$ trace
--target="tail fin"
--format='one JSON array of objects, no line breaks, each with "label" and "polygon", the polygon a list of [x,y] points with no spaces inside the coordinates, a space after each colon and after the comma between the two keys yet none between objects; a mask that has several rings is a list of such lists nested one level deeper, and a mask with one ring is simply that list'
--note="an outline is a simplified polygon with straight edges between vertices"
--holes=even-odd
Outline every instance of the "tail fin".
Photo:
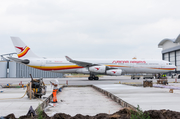
[{"label": "tail fin", "polygon": [[11,39],[15,48],[15,49],[17,53],[18,58],[24,58],[22,59],[27,58],[38,58],[38,56],[36,56],[24,42],[18,37],[11,37]]}]

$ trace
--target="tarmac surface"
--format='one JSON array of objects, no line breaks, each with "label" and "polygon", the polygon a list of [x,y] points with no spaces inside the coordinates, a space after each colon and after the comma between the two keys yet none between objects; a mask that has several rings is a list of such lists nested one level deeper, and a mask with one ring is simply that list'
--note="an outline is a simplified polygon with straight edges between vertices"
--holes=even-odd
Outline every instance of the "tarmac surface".
[{"label": "tarmac surface", "polygon": [[[104,77],[100,77],[99,80],[93,80],[89,81],[87,77],[85,78],[80,78],[82,77],[78,78],[43,78],[43,80],[45,83],[46,84],[50,84],[50,81],[54,81],[54,79],[58,79],[59,83],[63,85],[67,83],[65,82],[68,82],[68,85],[86,85],[103,84],[113,84],[121,82],[122,83],[131,83],[131,82],[135,83],[139,83],[143,84],[141,83],[145,80],[143,78],[142,80],[142,76],[140,80],[136,79],[134,80],[130,79],[130,76],[102,76]],[[13,84],[18,84],[22,81],[23,84],[28,84],[26,83],[30,82],[31,78],[0,78],[0,85],[7,85],[8,83]],[[169,83],[170,82],[174,82],[175,80],[175,79],[168,78]],[[152,78],[153,82],[157,82],[157,79],[153,79]],[[176,81],[180,82],[180,79],[179,79]]]},{"label": "tarmac surface", "polygon": [[52,116],[56,113],[60,113],[59,112],[68,114],[72,116],[74,116],[77,114],[79,114],[93,116],[99,113],[103,113],[112,114],[121,109],[122,109],[122,106],[112,100],[100,92],[91,87],[66,87],[62,89],[62,92],[58,93],[57,97],[58,101],[58,103],[50,103],[55,106],[47,108],[45,111],[48,116]]},{"label": "tarmac surface", "polygon": [[[180,111],[178,104],[180,104],[180,90],[174,90],[174,93],[169,93],[169,89],[159,88],[147,88],[118,84],[121,83],[138,83],[142,84],[143,80],[142,78],[138,80],[133,80],[128,76],[106,76],[104,77],[100,77],[100,80],[90,81],[86,78],[57,78],[61,85],[75,85],[95,85],[105,90],[107,90],[127,102],[135,106],[139,105],[143,110],[156,109],[170,109],[174,111]],[[26,115],[30,106],[32,105],[34,109],[45,99],[40,100],[38,99],[29,100],[26,95],[21,99],[8,99],[2,100],[5,98],[13,98],[22,97],[26,90],[21,88],[2,88],[0,87],[0,91],[4,91],[0,93],[0,116],[6,116],[7,114],[14,113],[17,119],[21,115]],[[59,101],[62,100],[62,102],[53,107],[49,108],[49,113],[47,109],[49,116],[53,115],[53,111],[56,112],[61,112],[63,111],[69,114],[74,115],[73,110],[79,110],[78,105],[83,104],[88,107],[85,103],[81,103],[77,100],[86,101],[94,106],[100,103],[96,103],[88,102],[90,98],[85,98],[84,93],[79,90],[75,92],[69,91],[68,92],[69,88],[64,88],[62,92],[58,94]],[[23,84],[26,84],[32,79],[28,78],[0,78],[0,85],[6,85],[10,83],[11,85],[18,84],[22,81]],[[55,78],[44,78],[43,80],[48,87],[47,93],[44,97],[48,97],[52,93],[52,89],[50,85],[50,81],[54,81]],[[103,96],[112,102],[112,100],[104,95],[97,91],[91,91],[88,93],[90,97],[99,96],[99,95]],[[80,106],[82,109],[82,114],[88,114],[95,115],[95,112],[90,113],[85,111],[86,107]],[[170,83],[170,85],[180,87],[180,83]],[[104,113],[112,113],[115,111],[105,109]],[[169,82],[174,82],[176,79],[168,79]],[[77,92],[80,92],[76,99],[73,94],[77,94]],[[96,99],[92,102],[101,101],[101,99]],[[153,82],[156,82],[156,79],[153,79]],[[77,103],[69,102],[67,101],[73,101]],[[180,82],[180,78],[176,81]],[[65,98],[61,98],[64,94]],[[62,109],[54,109],[57,107]],[[105,107],[102,105],[101,109]],[[118,107],[119,110],[122,107]],[[92,109],[88,111],[93,111]],[[100,94],[93,94],[98,93]],[[85,91],[87,90],[83,89]]]},{"label": "tarmac surface", "polygon": [[[167,109],[180,112],[180,107],[176,105],[179,104],[180,104],[180,90],[174,90],[174,93],[169,93],[169,91],[170,89],[159,88],[147,87],[146,88],[142,87],[131,86],[119,84],[107,84],[105,85],[94,85],[96,86],[111,93],[125,101],[132,105],[136,107],[140,106],[140,107],[143,111],[152,110],[156,110]],[[179,85],[180,87],[180,84]]]},{"label": "tarmac surface", "polygon": [[[26,115],[31,105],[34,108],[32,109],[36,109],[40,103],[45,100],[45,98],[49,96],[52,92],[52,90],[50,86],[48,86],[47,90],[46,95],[45,95],[40,99],[32,99],[30,100],[25,93],[25,91],[26,93],[26,88],[22,89],[24,88],[0,88],[0,90],[4,90],[2,91],[4,92],[0,93],[0,116],[5,116],[11,113],[15,113],[13,114],[17,117],[24,115]],[[24,96],[23,98],[20,97]],[[25,94],[25,96],[23,95]]]}]

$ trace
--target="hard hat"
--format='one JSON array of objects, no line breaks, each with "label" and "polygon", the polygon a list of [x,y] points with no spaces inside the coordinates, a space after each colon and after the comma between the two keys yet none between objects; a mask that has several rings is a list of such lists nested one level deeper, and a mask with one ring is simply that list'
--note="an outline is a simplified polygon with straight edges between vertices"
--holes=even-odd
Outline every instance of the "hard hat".
[{"label": "hard hat", "polygon": [[59,84],[59,82],[56,78],[55,80],[55,83],[58,84]]}]

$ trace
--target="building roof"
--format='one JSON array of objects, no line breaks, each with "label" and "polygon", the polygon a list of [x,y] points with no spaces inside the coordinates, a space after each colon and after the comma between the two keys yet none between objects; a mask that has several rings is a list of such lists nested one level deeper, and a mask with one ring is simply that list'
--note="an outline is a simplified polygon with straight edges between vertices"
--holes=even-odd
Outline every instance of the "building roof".
[{"label": "building roof", "polygon": [[179,43],[180,41],[180,34],[179,34],[174,43]]},{"label": "building roof", "polygon": [[175,39],[163,39],[158,45],[158,47],[162,46],[166,41],[170,41],[174,43],[175,41]]},{"label": "building roof", "polygon": [[173,43],[180,43],[180,33],[176,39],[169,39],[167,38],[162,40],[158,45],[158,47],[160,47],[167,41],[169,41]]}]

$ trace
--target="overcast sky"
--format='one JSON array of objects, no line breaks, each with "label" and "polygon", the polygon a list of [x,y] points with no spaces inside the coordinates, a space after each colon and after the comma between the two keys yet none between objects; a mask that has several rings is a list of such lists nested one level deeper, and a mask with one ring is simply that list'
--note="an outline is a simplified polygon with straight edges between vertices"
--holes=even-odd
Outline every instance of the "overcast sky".
[{"label": "overcast sky", "polygon": [[16,36],[21,38],[31,49],[37,55],[44,57],[52,57],[63,58],[67,55],[73,58],[111,58],[121,59],[137,57],[137,58],[156,59],[161,59],[161,50],[158,46],[158,43],[165,38],[176,38],[180,32],[180,0],[0,0],[0,54],[10,53],[15,51],[11,41],[10,36]]}]

